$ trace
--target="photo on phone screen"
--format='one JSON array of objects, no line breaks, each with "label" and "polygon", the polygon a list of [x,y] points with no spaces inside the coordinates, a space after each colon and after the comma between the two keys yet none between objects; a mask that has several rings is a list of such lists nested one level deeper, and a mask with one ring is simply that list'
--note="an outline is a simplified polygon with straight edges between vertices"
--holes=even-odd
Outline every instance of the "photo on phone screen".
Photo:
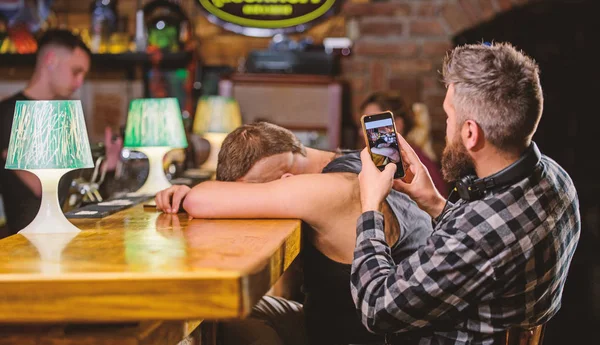
[{"label": "photo on phone screen", "polygon": [[392,114],[388,112],[380,114],[363,116],[363,123],[365,134],[368,144],[372,160],[379,169],[383,170],[388,163],[396,163],[397,169],[394,177],[399,178],[403,177],[404,173],[397,136],[395,130]]}]

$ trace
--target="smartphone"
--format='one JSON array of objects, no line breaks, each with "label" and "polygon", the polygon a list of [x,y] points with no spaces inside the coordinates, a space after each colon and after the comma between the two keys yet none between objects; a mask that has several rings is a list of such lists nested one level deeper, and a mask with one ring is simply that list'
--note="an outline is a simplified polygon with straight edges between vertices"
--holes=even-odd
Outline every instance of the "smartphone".
[{"label": "smartphone", "polygon": [[385,112],[369,115],[364,115],[360,118],[367,147],[373,161],[379,170],[383,170],[388,163],[395,163],[397,167],[394,177],[395,179],[404,177],[405,174],[401,158],[400,150],[393,115],[389,110]]}]

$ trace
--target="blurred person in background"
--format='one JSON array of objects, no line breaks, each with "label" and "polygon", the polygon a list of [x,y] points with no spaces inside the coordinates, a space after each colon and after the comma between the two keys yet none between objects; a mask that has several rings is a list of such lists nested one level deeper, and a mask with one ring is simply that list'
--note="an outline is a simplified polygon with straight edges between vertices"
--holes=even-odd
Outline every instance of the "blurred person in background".
[{"label": "blurred person in background", "polygon": [[[26,226],[36,217],[41,201],[41,183],[35,175],[27,171],[21,170],[5,170],[5,165],[12,127],[15,106],[17,101],[54,100],[61,100],[68,99],[81,87],[90,68],[91,58],[91,52],[81,39],[68,30],[55,29],[46,31],[39,41],[35,65],[33,74],[25,88],[12,96],[0,101],[0,190],[3,196],[7,230],[0,237],[14,234]],[[61,180],[59,184],[59,201],[62,206],[67,196],[72,178],[67,174]],[[118,154],[113,153],[104,163],[107,170],[114,169],[119,158]],[[108,140],[106,144],[106,153],[116,152],[120,153],[120,149],[114,147],[114,141]],[[110,139],[111,133],[107,133]]]}]

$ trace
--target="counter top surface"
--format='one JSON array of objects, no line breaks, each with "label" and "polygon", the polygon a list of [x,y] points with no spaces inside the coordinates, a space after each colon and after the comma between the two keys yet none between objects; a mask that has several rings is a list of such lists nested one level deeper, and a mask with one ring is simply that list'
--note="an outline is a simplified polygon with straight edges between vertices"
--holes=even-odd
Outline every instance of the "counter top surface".
[{"label": "counter top surface", "polygon": [[16,235],[0,240],[0,322],[114,322],[149,320],[221,319],[246,316],[254,304],[277,280],[300,252],[300,220],[258,220],[254,219],[224,220],[189,219],[188,214],[168,215],[138,205],[102,219],[70,219],[82,231],[74,234],[58,234]]}]

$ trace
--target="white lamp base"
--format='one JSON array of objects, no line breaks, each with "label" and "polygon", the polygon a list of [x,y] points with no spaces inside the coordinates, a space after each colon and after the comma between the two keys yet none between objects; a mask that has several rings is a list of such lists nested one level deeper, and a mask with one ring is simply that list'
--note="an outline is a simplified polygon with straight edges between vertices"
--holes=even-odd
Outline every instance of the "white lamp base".
[{"label": "white lamp base", "polygon": [[215,172],[217,168],[218,156],[222,143],[227,135],[229,133],[205,133],[202,137],[207,140],[210,144],[210,148],[209,155],[206,161],[202,164],[201,169],[206,171]]},{"label": "white lamp base", "polygon": [[74,169],[29,169],[27,170],[36,175],[40,180],[42,188],[42,195],[40,208],[36,216],[33,221],[19,232],[20,234],[29,233],[67,233],[71,232],[78,233],[80,230],[70,222],[65,217],[59,204],[58,195],[58,182],[63,175]]},{"label": "white lamp base", "polygon": [[135,192],[135,194],[142,195],[154,195],[163,190],[172,186],[172,185],[167,178],[164,172],[163,161],[164,155],[172,149],[168,147],[139,147],[134,150],[144,153],[147,157],[149,161],[149,174],[145,182],[140,189]]}]

